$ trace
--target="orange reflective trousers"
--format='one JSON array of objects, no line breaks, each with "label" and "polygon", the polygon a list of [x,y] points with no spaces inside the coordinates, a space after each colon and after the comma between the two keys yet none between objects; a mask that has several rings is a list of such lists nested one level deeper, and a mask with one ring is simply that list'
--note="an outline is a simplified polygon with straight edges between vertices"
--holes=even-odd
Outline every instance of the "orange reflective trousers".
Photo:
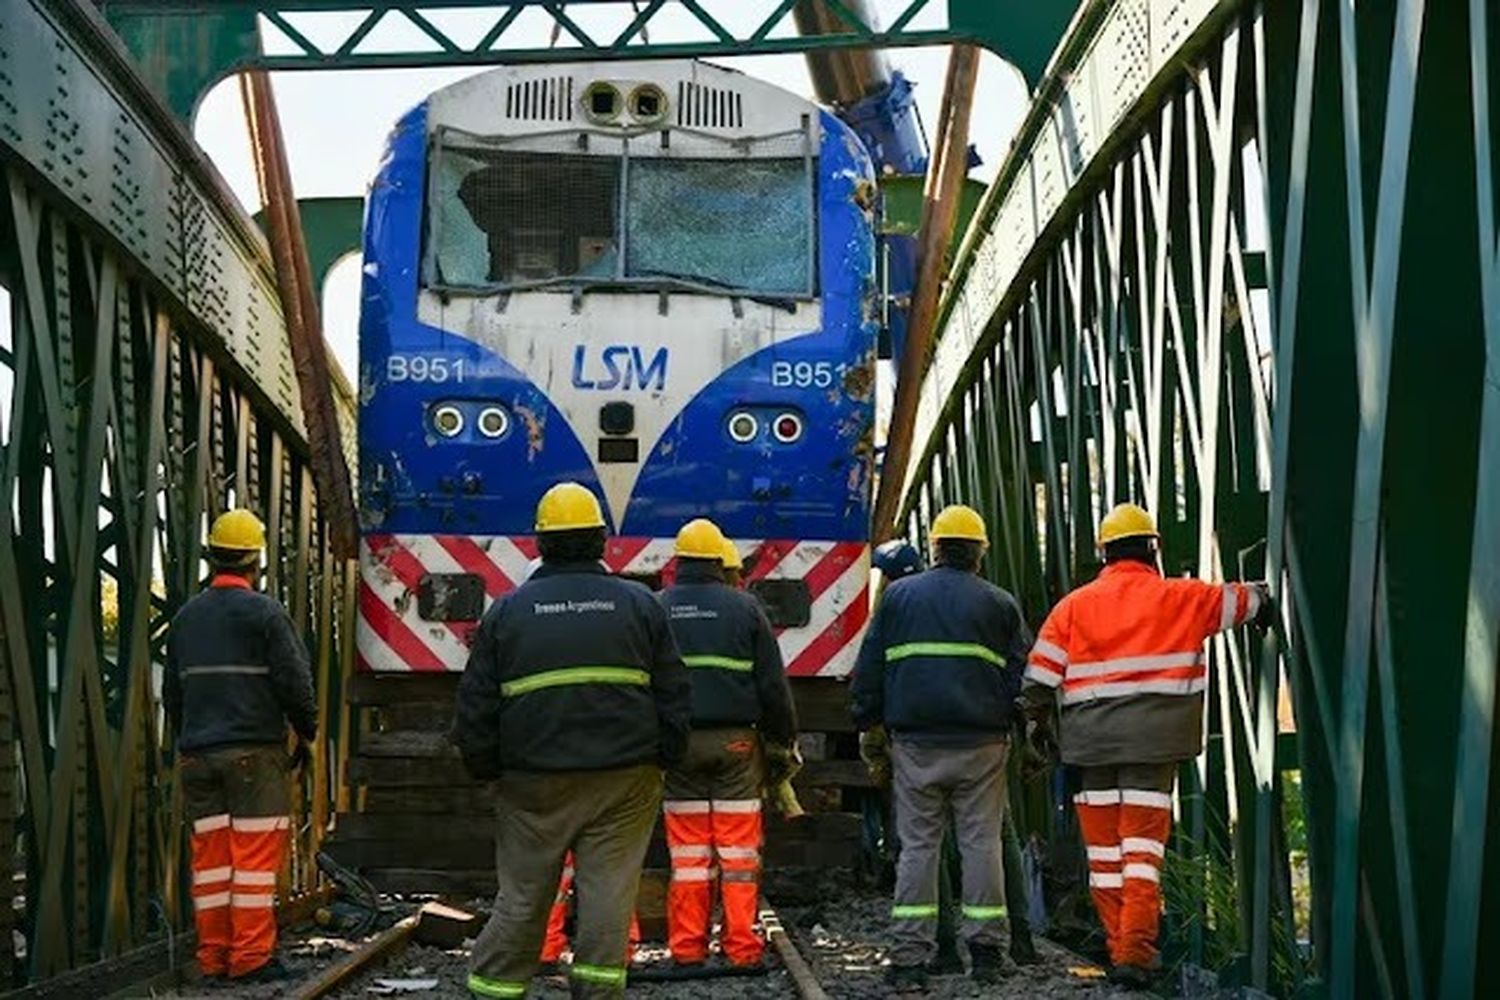
[{"label": "orange reflective trousers", "polygon": [[197,956],[202,975],[240,977],[253,972],[271,961],[277,941],[275,898],[277,877],[286,855],[289,838],[288,795],[285,772],[285,753],[280,746],[254,746],[183,754],[180,765],[186,815],[191,825],[192,894],[198,938]]},{"label": "orange reflective trousers", "polygon": [[693,730],[684,762],[668,774],[664,807],[666,837],[672,866],[667,898],[669,945],[674,960],[683,964],[699,964],[708,958],[716,861],[723,914],[722,951],[733,965],[753,965],[761,960],[765,945],[755,927],[759,906],[760,851],[763,838],[760,790],[762,783],[757,735],[747,728]]},{"label": "orange reflective trousers", "polygon": [[1112,963],[1154,968],[1159,958],[1156,945],[1161,909],[1160,874],[1172,820],[1172,792],[1176,763],[1082,768],[1083,789],[1074,796],[1088,859],[1090,890],[1106,935]]}]

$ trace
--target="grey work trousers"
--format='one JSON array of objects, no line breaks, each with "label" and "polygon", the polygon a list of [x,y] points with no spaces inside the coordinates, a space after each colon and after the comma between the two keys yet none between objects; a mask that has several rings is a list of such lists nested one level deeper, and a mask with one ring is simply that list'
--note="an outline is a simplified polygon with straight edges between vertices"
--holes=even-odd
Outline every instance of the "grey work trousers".
[{"label": "grey work trousers", "polygon": [[563,772],[504,772],[497,783],[497,894],[491,916],[472,949],[468,987],[477,996],[505,998],[523,997],[538,967],[548,914],[556,895],[566,852],[574,851],[577,926],[570,978],[573,998],[620,997],[625,987],[629,921],[635,905],[641,868],[662,797],[663,773],[657,766],[641,765],[610,770]]},{"label": "grey work trousers", "polygon": [[893,916],[892,964],[902,966],[924,965],[935,955],[939,899],[939,878],[943,837],[950,811],[961,862],[963,934],[968,943],[1001,948],[1005,940],[1000,927],[1006,915],[1001,839],[1005,794],[1006,741],[999,741],[972,748],[951,748],[913,745],[898,740],[892,745],[893,789],[901,854],[898,861]]}]

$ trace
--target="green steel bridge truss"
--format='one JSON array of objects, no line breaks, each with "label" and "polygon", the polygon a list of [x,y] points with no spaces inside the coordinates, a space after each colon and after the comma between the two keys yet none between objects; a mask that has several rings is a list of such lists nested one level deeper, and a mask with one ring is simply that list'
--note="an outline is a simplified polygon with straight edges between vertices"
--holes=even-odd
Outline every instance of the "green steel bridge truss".
[{"label": "green steel bridge truss", "polygon": [[[352,659],[353,569],[327,555],[286,341],[264,244],[178,123],[145,89],[103,21],[83,4],[17,3],[0,11],[0,326],[0,686],[0,733],[11,749],[0,760],[0,937],[0,986],[49,976],[191,925],[179,797],[157,695],[165,624],[205,576],[200,547],[210,516],[234,504],[254,507],[268,524],[267,587],[286,603],[312,649],[324,735],[295,816],[295,849],[286,890],[294,894],[315,885],[313,853],[335,805],[342,742],[340,676]],[[10,944],[13,929],[27,941],[24,964]]]},{"label": "green steel bridge truss", "polygon": [[[916,0],[882,30],[843,14],[847,36],[786,38],[787,1],[748,33],[726,29],[707,0],[684,4],[712,36],[704,42],[651,44],[645,32],[580,38],[574,3],[223,2],[105,0],[109,26],[81,0],[18,0],[0,11],[0,280],[11,331],[0,345],[0,629],[0,733],[16,750],[0,767],[0,855],[16,857],[20,881],[0,880],[0,931],[20,930],[28,947],[12,981],[44,977],[186,926],[180,817],[153,682],[165,622],[201,579],[200,542],[209,515],[234,501],[259,508],[272,528],[271,583],[309,635],[328,736],[302,802],[291,890],[310,888],[317,831],[334,807],[350,727],[339,698],[351,651],[352,575],[325,548],[283,326],[263,242],[181,127],[207,85],[240,67],[299,68],[746,54],[827,46],[981,43],[1018,63],[1038,90],[1034,106],[959,251],[923,393],[902,521],[916,540],[934,507],[959,498],[982,507],[996,535],[988,572],[1017,593],[1031,618],[1096,570],[1091,528],[1108,503],[1144,500],[1162,519],[1169,571],[1271,579],[1284,621],[1271,636],[1234,635],[1212,646],[1209,751],[1183,771],[1177,878],[1190,889],[1169,917],[1184,956],[1277,992],[1320,987],[1337,996],[1475,996],[1482,953],[1500,943],[1500,822],[1493,721],[1500,591],[1500,273],[1493,166],[1496,15],[1484,1],[1343,3],[1332,0],[1088,0],[1063,36],[1074,3]],[[1314,963],[1302,953],[1288,820],[1306,811]],[[528,6],[552,17],[564,42],[545,50],[507,48],[504,31]],[[476,43],[451,37],[431,10],[495,7],[496,19]],[[403,18],[433,43],[422,51],[368,45],[386,18]],[[361,11],[336,45],[315,45],[300,16]],[[259,17],[292,41],[290,53],[260,54]],[[945,28],[911,28],[926,7],[945,9]],[[1296,712],[1295,733],[1277,719],[1284,685]],[[664,4],[637,2],[640,25]]]},{"label": "green steel bridge truss", "polygon": [[[1500,945],[1500,795],[1496,794],[1495,678],[1500,659],[1500,279],[1495,177],[1498,13],[1484,0],[1448,3],[1297,0],[1186,5],[1120,0],[1090,4],[1068,40],[961,249],[923,396],[903,516],[913,539],[938,505],[976,497],[998,533],[989,571],[1035,616],[1096,570],[1091,531],[1106,506],[1127,498],[1147,503],[1163,522],[1166,571],[1271,580],[1282,608],[1283,629],[1215,641],[1211,648],[1208,754],[1184,770],[1178,855],[1228,864],[1235,913],[1174,913],[1199,960],[1228,923],[1245,954],[1248,981],[1287,991],[1305,974],[1290,944],[1293,912],[1286,845],[1286,771],[1299,771],[1311,864],[1311,933],[1321,985],[1333,996],[1474,997],[1484,983],[1481,957]],[[1278,732],[1277,704],[1285,683],[1296,714],[1295,736]],[[1191,25],[1163,26],[1162,14],[1196,5]]]}]

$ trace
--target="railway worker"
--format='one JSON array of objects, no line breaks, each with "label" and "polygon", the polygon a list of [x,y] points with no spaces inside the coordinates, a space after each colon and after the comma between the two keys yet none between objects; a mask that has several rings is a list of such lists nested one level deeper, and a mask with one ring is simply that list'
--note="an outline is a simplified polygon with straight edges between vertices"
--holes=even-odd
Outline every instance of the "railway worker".
[{"label": "railway worker", "polygon": [[[1012,814],[1007,805],[1003,818],[1002,833],[1003,869],[1011,959],[1019,965],[1035,964],[1037,957],[1027,918],[1029,903],[1021,849]],[[948,903],[960,869],[957,849],[951,827],[944,836],[940,881],[940,908],[936,936],[936,952],[927,969],[931,974],[946,974],[963,971],[962,959],[957,946],[957,929]],[[872,562],[880,570],[885,585],[922,571],[923,561],[916,547],[904,539],[892,539],[876,547]],[[883,726],[875,726],[860,735],[860,753],[879,791],[889,798],[891,772],[889,741]],[[888,842],[889,856],[893,858],[899,853],[899,843],[892,835]],[[884,808],[878,821],[885,827]]]},{"label": "railway worker", "polygon": [[978,983],[994,983],[1004,975],[1001,923],[1006,915],[1001,844],[1008,737],[1030,635],[1013,597],[977,575],[988,542],[984,520],[972,508],[956,505],[940,511],[930,528],[935,568],[892,583],[885,589],[861,648],[852,687],[853,717],[861,731],[882,724],[890,735],[897,830],[901,844],[893,907],[894,941],[888,978],[897,987],[922,987],[935,952],[942,838],[951,812],[962,865],[962,927],[969,946],[972,976]]},{"label": "railway worker", "polygon": [[498,892],[494,909],[472,950],[468,988],[479,997],[523,997],[539,963],[545,928],[568,851],[574,854],[578,912],[570,979],[574,998],[616,997],[624,991],[628,931],[639,875],[662,792],[662,768],[677,763],[685,748],[690,706],[689,686],[665,613],[645,586],[611,576],[601,563],[605,544],[605,524],[596,496],[580,484],[565,481],[550,488],[538,503],[535,524],[542,564],[523,585],[493,603],[480,624],[457,695],[454,737],[468,771],[477,778],[496,780]]},{"label": "railway worker", "polygon": [[1157,564],[1159,536],[1150,514],[1134,504],[1120,504],[1102,520],[1097,537],[1106,564],[1096,580],[1073,591],[1055,606],[1043,625],[1029,659],[1022,692],[1034,744],[1051,750],[1056,699],[1061,693],[1061,760],[1079,768],[1082,788],[1074,797],[1089,861],[1091,895],[1107,937],[1114,981],[1131,986],[1147,986],[1158,960],[1156,941],[1160,910],[1159,876],[1171,824],[1174,777],[1180,763],[1198,756],[1203,738],[1204,641],[1214,634],[1252,620],[1269,621],[1273,611],[1262,585],[1163,578]]},{"label": "railway worker", "polygon": [[203,976],[246,982],[284,978],[289,973],[276,957],[275,885],[289,842],[287,730],[289,722],[298,740],[290,765],[301,766],[315,737],[317,717],[307,653],[286,610],[272,598],[255,590],[266,531],[253,512],[236,508],[216,518],[208,538],[208,557],[213,573],[208,587],[178,610],[169,629],[162,702],[175,734],[186,818],[192,824],[191,849],[198,960]]},{"label": "railway worker", "polygon": [[743,560],[737,545],[726,536],[722,561],[722,570],[724,583],[734,589],[742,589],[744,585],[743,576]]},{"label": "railway worker", "polygon": [[714,860],[718,861],[723,922],[721,949],[732,966],[754,966],[762,960],[764,944],[754,928],[758,911],[763,785],[775,786],[788,777],[795,754],[796,719],[779,645],[756,598],[725,585],[722,567],[727,543],[713,522],[700,518],[683,525],[676,539],[677,581],[659,595],[689,670],[692,689],[692,729],[685,758],[666,775],[665,830],[672,865],[667,900],[669,947],[676,964],[699,965],[708,958]]}]

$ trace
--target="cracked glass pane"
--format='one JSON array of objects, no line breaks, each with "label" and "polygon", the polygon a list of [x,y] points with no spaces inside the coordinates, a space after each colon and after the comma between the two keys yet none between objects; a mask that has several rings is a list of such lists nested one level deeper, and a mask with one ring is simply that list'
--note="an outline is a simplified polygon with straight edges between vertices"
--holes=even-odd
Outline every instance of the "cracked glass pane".
[{"label": "cracked glass pane", "polygon": [[713,285],[769,294],[806,294],[810,292],[809,186],[806,165],[803,159],[736,160],[630,159],[626,205],[627,277],[672,276]]},{"label": "cracked glass pane", "polygon": [[437,160],[432,285],[455,287],[517,284],[560,277],[608,278],[615,275],[618,265],[616,242],[620,158],[444,147]]}]

